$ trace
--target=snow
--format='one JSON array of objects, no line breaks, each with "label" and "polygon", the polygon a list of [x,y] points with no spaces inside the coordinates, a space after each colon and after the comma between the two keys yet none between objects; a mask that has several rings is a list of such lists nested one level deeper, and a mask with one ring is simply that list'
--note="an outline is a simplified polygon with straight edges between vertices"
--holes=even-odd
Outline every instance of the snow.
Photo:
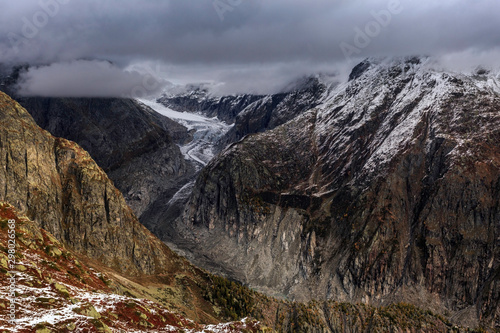
[{"label": "snow", "polygon": [[[85,327],[85,323],[92,318],[76,313],[74,310],[81,308],[82,304],[90,304],[100,313],[115,309],[116,304],[123,304],[132,301],[148,308],[154,308],[154,302],[144,299],[132,299],[126,296],[107,293],[93,292],[63,283],[59,283],[65,286],[72,296],[77,301],[75,305],[66,298],[62,297],[51,289],[51,287],[39,288],[32,287],[21,284],[17,285],[16,290],[20,295],[16,299],[17,317],[14,331],[29,329],[40,323],[46,323],[52,325],[57,325],[58,323],[70,321],[77,325],[75,332],[83,331],[77,327]],[[187,333],[207,332],[218,333],[224,333],[235,332],[234,328],[235,324],[240,327],[246,328],[247,324],[246,318],[238,322],[233,322],[203,326],[202,329],[182,329]],[[128,332],[178,332],[181,328],[167,325],[161,328],[140,330],[130,329],[125,330]],[[33,306],[39,297],[49,298],[54,299],[53,308],[41,308]],[[18,273],[18,281],[29,280],[32,277],[24,273]],[[12,327],[0,324],[0,330],[12,331]],[[7,293],[8,286],[0,286],[0,294]],[[124,330],[111,328],[112,332],[121,332]],[[193,320],[185,319],[186,321],[194,324]]]},{"label": "snow", "polygon": [[137,100],[155,111],[177,122],[190,130],[194,130],[193,139],[189,144],[179,146],[186,159],[193,161],[200,167],[204,166],[214,157],[215,153],[214,148],[220,138],[228,132],[233,125],[227,124],[216,117],[210,118],[205,116],[200,113],[178,112],[166,107],[163,105],[154,101],[143,99]]},{"label": "snow", "polygon": [[200,114],[185,112],[181,112],[175,111],[161,104],[154,101],[143,99],[138,99],[138,101],[148,106],[157,112],[185,126],[189,129],[195,128],[193,123],[218,122],[218,118],[208,118]]},{"label": "snow", "polygon": [[[367,157],[359,172],[352,180],[353,182],[362,177],[368,177],[384,173],[384,167],[411,144],[415,137],[415,130],[426,119],[430,120],[431,131],[438,136],[446,135],[446,129],[442,128],[443,122],[435,119],[443,119],[441,102],[454,98],[452,94],[458,92],[476,94],[481,90],[498,94],[500,85],[497,74],[491,74],[480,80],[472,75],[447,73],[429,69],[425,63],[411,65],[409,69],[396,61],[389,61],[376,64],[367,70],[357,79],[334,87],[328,90],[328,95],[324,96],[322,103],[317,108],[317,118],[315,130],[316,141],[320,151],[325,152],[322,161],[335,166],[339,158],[348,159],[343,162],[343,171],[350,171],[353,162],[348,158],[357,153],[352,148],[363,138],[363,150]],[[454,122],[464,115],[452,113],[450,121]],[[492,115],[484,113],[481,115],[491,120]],[[433,115],[427,117],[428,112]],[[398,68],[402,70],[398,74]]]},{"label": "snow", "polygon": [[388,162],[409,143],[417,126],[420,122],[424,113],[436,101],[436,95],[443,94],[446,90],[438,86],[434,93],[425,95],[416,107],[412,108],[411,112],[401,116],[402,120],[400,120],[394,128],[391,124],[393,120],[396,112],[404,109],[419,98],[423,93],[422,87],[414,86],[410,86],[400,93],[400,97],[394,102],[378,133],[377,141],[382,142],[374,151],[364,167],[365,172],[371,172],[375,170],[377,166]]},{"label": "snow", "polygon": [[[75,320],[75,323],[88,317],[77,314],[72,310],[78,307],[78,305],[70,304],[64,304],[64,306],[51,309],[47,309],[33,308],[33,304],[36,304],[36,299],[41,297],[48,298],[52,298],[57,302],[63,301],[66,302],[66,300],[62,298],[49,287],[41,288],[30,287],[19,283],[21,281],[30,281],[32,277],[24,273],[18,273],[17,276],[18,283],[16,286],[16,291],[19,295],[16,299],[16,304],[17,312],[23,315],[16,318],[16,327],[20,328],[25,327],[31,327],[39,323],[46,322],[50,324],[53,324],[70,319]],[[7,286],[2,286],[0,289],[0,294],[6,293]],[[10,329],[11,327],[0,326],[0,329]]]},{"label": "snow", "polygon": [[176,192],[172,198],[168,201],[167,205],[170,205],[175,202],[179,201],[188,197],[191,193],[193,187],[194,187],[196,179],[193,180],[187,183]]}]

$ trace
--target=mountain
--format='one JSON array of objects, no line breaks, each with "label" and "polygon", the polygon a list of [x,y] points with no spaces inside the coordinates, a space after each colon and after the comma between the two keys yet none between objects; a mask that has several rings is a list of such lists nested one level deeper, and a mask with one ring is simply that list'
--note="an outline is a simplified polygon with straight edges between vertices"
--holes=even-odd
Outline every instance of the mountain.
[{"label": "mountain", "polygon": [[[181,146],[181,150],[187,159],[203,167],[214,157],[214,153],[218,152],[228,145],[239,140],[244,136],[250,133],[262,132],[275,127],[293,118],[317,104],[327,86],[321,76],[310,76],[294,82],[285,89],[289,92],[265,96],[244,94],[240,95],[218,96],[212,95],[206,87],[189,85],[180,91],[176,91],[165,94],[155,102],[143,100],[140,101],[159,113],[178,122],[189,129],[194,139],[189,143]],[[179,250],[175,243],[170,242],[174,236],[169,234],[177,232],[170,227],[174,220],[181,215],[189,194],[193,187],[197,174],[191,174],[191,179],[183,178],[178,184],[179,191],[172,196],[163,196],[163,200],[158,200],[150,205],[147,210],[140,216],[141,222],[162,239],[167,241],[172,246]]]},{"label": "mountain", "polygon": [[[7,231],[12,225],[16,231],[16,265],[10,265],[7,254],[2,251],[0,255],[0,288],[2,296],[0,296],[0,332],[35,332],[40,333],[82,331],[87,332],[156,332],[160,331],[179,332],[187,330],[221,332],[260,332],[261,325],[255,321],[249,320],[209,325],[202,325],[187,318],[171,308],[173,304],[164,305],[154,299],[138,298],[134,295],[145,296],[137,286],[131,287],[133,282],[121,276],[118,281],[114,273],[94,263],[91,267],[84,263],[87,259],[76,253],[57,240],[49,233],[5,202],[0,202],[0,242],[3,248],[7,248],[9,239]],[[9,325],[3,318],[9,318],[10,300],[3,296],[10,294],[12,278],[15,282],[16,300],[16,326]],[[14,225],[7,221],[15,221]],[[170,292],[175,289],[165,289]]]},{"label": "mountain", "polygon": [[367,60],[354,69],[349,82],[328,87],[317,103],[313,97],[309,109],[282,125],[262,133],[248,135],[228,147],[205,167],[198,177],[182,218],[172,224],[171,241],[192,254],[191,259],[197,264],[228,275],[259,290],[300,300],[327,299],[381,305],[397,302],[407,302],[436,311],[457,322],[471,326],[500,327],[500,111],[500,76],[483,70],[470,74],[460,74],[436,70],[425,57],[393,60]]},{"label": "mountain", "polygon": [[[248,318],[237,321],[207,325],[203,325],[180,314],[181,310],[188,311],[183,304],[193,296],[191,286],[184,293],[182,288],[155,283],[153,288],[148,289],[93,262],[91,267],[84,262],[89,260],[74,252],[25,216],[19,214],[14,207],[4,202],[0,202],[0,243],[3,249],[7,249],[9,221],[15,221],[16,237],[16,265],[11,269],[6,251],[0,252],[0,332],[32,332],[41,333],[81,331],[90,332],[159,332],[196,332],[231,333],[242,332],[251,333],[303,331],[308,332],[333,332],[349,330],[358,331],[366,329],[372,332],[405,332],[407,326],[423,332],[468,331],[464,328],[453,326],[442,317],[404,303],[376,309],[370,306],[331,302],[302,304],[278,301],[263,297],[222,278],[212,277],[210,287],[205,289],[207,300],[219,304],[219,310],[230,315],[230,306],[241,306],[248,309],[257,308],[262,320],[274,324],[274,329],[264,327],[262,323]],[[9,318],[10,300],[7,296],[10,292],[12,276],[16,281],[16,324],[15,329],[4,318]],[[175,278],[184,289],[190,284],[184,275]],[[154,289],[163,297],[162,303],[150,295]],[[200,320],[199,313],[187,312],[191,316]]]},{"label": "mountain", "polygon": [[56,135],[78,143],[91,154],[98,164],[102,167],[125,197],[127,202],[139,217],[156,201],[173,195],[185,180],[194,177],[194,165],[186,162],[177,145],[192,139],[186,128],[133,100],[112,98],[32,98],[18,98],[21,105],[28,110],[39,126]]},{"label": "mountain", "polygon": [[[217,118],[211,118],[199,113],[178,112],[170,109],[152,100],[140,100],[140,102],[154,110],[160,114],[176,121],[187,128],[192,138],[191,141],[179,145],[180,150],[187,162],[194,166],[194,172],[187,173],[187,177],[175,179],[177,184],[177,192],[173,195],[164,196],[150,205],[146,211],[141,215],[140,220],[145,225],[159,237],[163,238],[165,232],[169,231],[168,225],[181,215],[184,206],[191,191],[198,172],[213,158],[217,151],[216,147],[221,138],[227,133],[231,126],[221,121]],[[120,123],[115,123],[115,126],[121,126]]]},{"label": "mountain", "polygon": [[238,114],[235,121],[235,125],[225,136],[221,141],[219,146],[223,148],[227,145],[237,141],[249,134],[261,132],[272,129],[292,119],[317,105],[319,99],[323,94],[326,88],[325,83],[318,77],[308,77],[296,83],[288,92],[270,95],[263,98],[249,105]]},{"label": "mountain", "polygon": [[200,112],[209,117],[217,117],[221,120],[230,124],[234,123],[236,116],[250,104],[263,98],[265,96],[248,94],[221,96],[215,96],[210,93],[208,88],[202,86],[188,85],[181,91],[173,91],[165,94],[158,99],[158,102],[173,110],[181,112]]},{"label": "mountain", "polygon": [[[456,327],[442,317],[407,304],[398,304],[380,308],[329,301],[304,304],[277,300],[264,296],[237,283],[202,271],[174,253],[140,224],[120,193],[100,167],[91,159],[89,154],[74,142],[55,137],[38,127],[27,111],[5,94],[0,93],[0,180],[0,332],[35,332],[40,333],[80,331],[91,332],[198,332],[287,332],[292,331],[315,332],[334,332],[347,329],[385,332],[388,327],[394,332],[405,332],[407,327],[417,328],[424,333],[451,330],[465,332],[466,328]],[[12,287],[16,300],[16,327],[8,323]],[[16,244],[15,253],[8,252],[13,234]],[[9,262],[11,254],[15,259],[15,263]]]},{"label": "mountain", "polygon": [[178,94],[165,95],[158,99],[158,102],[174,110],[185,112],[199,112],[210,117],[216,116],[220,119],[234,125],[220,140],[217,146],[220,151],[229,144],[239,140],[248,134],[266,131],[284,123],[292,119],[303,112],[316,106],[327,86],[322,77],[318,75],[303,78],[291,84],[281,93],[266,95],[234,95],[218,97],[210,94],[208,90],[197,87],[196,89]]},{"label": "mountain", "polygon": [[[189,86],[183,91],[164,96],[158,100],[169,107],[182,113],[162,109],[150,101],[115,98],[66,98],[16,97],[20,104],[28,110],[39,126],[57,136],[76,142],[84,148],[113,181],[115,186],[123,193],[127,203],[145,226],[158,236],[169,239],[165,234],[171,231],[170,225],[181,213],[200,167],[205,165],[218,150],[250,133],[265,131],[287,121],[316,104],[326,86],[320,76],[303,78],[286,88],[288,92],[269,96],[247,95],[214,97],[202,86]],[[0,80],[3,88],[14,95],[20,72],[26,69],[28,65],[4,70],[4,74]],[[202,113],[197,119],[185,119],[198,116],[192,112]],[[218,120],[206,119],[218,116]],[[226,125],[223,121],[234,125]]]}]

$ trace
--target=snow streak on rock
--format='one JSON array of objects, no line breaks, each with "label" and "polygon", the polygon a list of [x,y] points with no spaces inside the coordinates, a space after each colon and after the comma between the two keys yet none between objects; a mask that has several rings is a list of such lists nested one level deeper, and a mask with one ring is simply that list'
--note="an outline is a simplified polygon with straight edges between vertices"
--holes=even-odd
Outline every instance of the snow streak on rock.
[{"label": "snow streak on rock", "polygon": [[196,162],[198,166],[205,166],[214,156],[214,147],[218,140],[233,126],[220,121],[217,117],[209,118],[200,114],[175,111],[160,104],[154,101],[140,99],[140,102],[150,107],[157,112],[183,125],[193,132],[193,138],[190,143],[180,146],[182,152],[186,159]]}]

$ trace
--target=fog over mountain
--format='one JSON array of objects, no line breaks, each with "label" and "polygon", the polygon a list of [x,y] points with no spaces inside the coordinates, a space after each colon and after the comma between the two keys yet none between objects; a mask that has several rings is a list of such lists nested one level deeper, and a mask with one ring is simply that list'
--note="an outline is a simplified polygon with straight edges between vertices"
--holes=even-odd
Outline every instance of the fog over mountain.
[{"label": "fog over mountain", "polygon": [[208,332],[219,333],[450,332],[500,332],[500,0],[96,0],[0,0],[0,322],[0,332]]},{"label": "fog over mountain", "polygon": [[[35,68],[24,74],[20,92],[27,95],[87,96],[92,95],[107,96],[144,95],[143,91],[130,92],[138,85],[143,87],[146,74],[148,94],[162,88],[165,79],[178,83],[201,82],[214,82],[221,93],[267,93],[279,91],[285,84],[298,77],[316,72],[328,72],[345,75],[359,59],[374,56],[431,55],[444,67],[461,69],[494,64],[499,54],[500,2],[492,0],[455,0],[441,1],[375,0],[335,1],[265,0],[163,1],[112,0],[108,1],[28,0],[20,2],[4,2],[0,12],[0,62],[9,64],[26,63],[50,67]],[[83,74],[79,84],[67,84],[67,77]],[[110,81],[96,86],[94,82],[101,82],[104,72]],[[112,63],[103,69],[103,59]]]}]

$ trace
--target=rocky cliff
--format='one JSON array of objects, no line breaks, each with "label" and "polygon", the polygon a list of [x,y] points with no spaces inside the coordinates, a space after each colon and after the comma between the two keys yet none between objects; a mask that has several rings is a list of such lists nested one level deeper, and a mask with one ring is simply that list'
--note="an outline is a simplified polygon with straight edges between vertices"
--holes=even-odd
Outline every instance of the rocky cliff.
[{"label": "rocky cliff", "polygon": [[28,69],[28,65],[11,68],[0,65],[0,89],[13,96],[32,116],[39,126],[56,136],[77,142],[80,146],[89,152],[92,157],[113,181],[115,185],[124,195],[127,202],[140,218],[143,213],[160,202],[167,201],[189,180],[195,176],[195,169],[191,162],[185,160],[177,144],[185,144],[191,140],[191,134],[185,127],[170,119],[159,114],[143,104],[134,100],[122,98],[53,98],[16,96],[16,89],[21,71]]},{"label": "rocky cliff", "polygon": [[194,260],[215,270],[219,270],[256,288],[302,300],[314,298],[381,304],[403,301],[431,308],[453,319],[473,326],[480,323],[488,327],[500,327],[500,194],[500,101],[499,76],[484,70],[468,75],[443,72],[432,68],[426,59],[411,58],[394,61],[368,61],[351,75],[350,81],[327,91],[318,105],[302,115],[270,131],[249,136],[227,148],[203,170],[197,181],[183,218],[174,226],[178,239],[174,241],[195,253]]},{"label": "rocky cliff", "polygon": [[[55,137],[38,127],[27,111],[5,94],[0,93],[0,164],[2,168],[0,175],[0,199],[11,203],[46,230],[78,252],[127,274],[150,274],[167,272],[181,262],[173,253],[142,226],[126,203],[122,195],[114,186],[105,173],[80,146],[68,140]],[[154,261],[149,260],[151,256],[155,257]]]},{"label": "rocky cliff", "polygon": [[176,143],[182,143],[191,139],[186,128],[171,120],[160,115],[144,105],[130,99],[68,98],[32,98],[19,98],[20,104],[28,110],[39,126],[59,137],[74,141],[81,145],[104,170],[113,181],[115,185],[124,195],[127,202],[139,217],[158,200],[168,200],[186,180],[194,176],[194,167],[184,159]]}]

